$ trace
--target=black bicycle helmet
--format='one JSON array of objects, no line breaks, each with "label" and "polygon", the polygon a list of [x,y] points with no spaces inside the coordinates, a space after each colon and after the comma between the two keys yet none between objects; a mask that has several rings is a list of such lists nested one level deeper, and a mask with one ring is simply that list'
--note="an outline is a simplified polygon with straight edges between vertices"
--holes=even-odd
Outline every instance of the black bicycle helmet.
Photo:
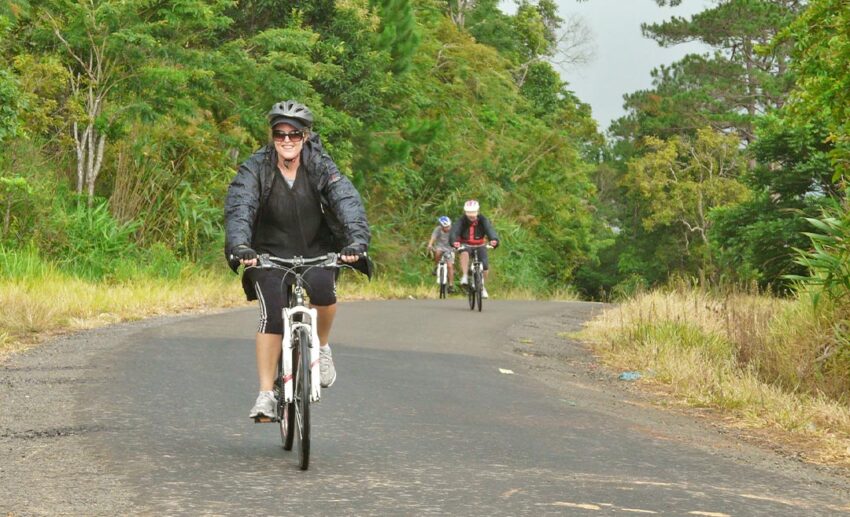
[{"label": "black bicycle helmet", "polygon": [[305,105],[293,100],[288,100],[275,103],[267,115],[271,128],[281,123],[287,123],[299,129],[310,128],[313,123],[313,114]]}]

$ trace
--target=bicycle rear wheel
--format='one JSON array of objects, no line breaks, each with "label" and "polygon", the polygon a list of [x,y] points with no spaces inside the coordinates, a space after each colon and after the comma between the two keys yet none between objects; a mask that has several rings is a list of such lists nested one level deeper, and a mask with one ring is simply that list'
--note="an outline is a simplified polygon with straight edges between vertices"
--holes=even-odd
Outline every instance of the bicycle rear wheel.
[{"label": "bicycle rear wheel", "polygon": [[296,334],[299,354],[294,381],[294,390],[295,422],[299,439],[299,462],[301,470],[307,470],[309,465],[310,445],[310,407],[311,382],[310,359],[310,335],[305,329],[299,329]]}]

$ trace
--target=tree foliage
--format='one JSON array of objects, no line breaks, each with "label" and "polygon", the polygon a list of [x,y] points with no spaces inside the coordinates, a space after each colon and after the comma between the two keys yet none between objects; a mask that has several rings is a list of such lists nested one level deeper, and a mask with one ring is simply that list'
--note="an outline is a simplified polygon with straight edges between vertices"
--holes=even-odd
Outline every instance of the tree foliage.
[{"label": "tree foliage", "polygon": [[[753,282],[782,291],[788,286],[787,275],[802,271],[794,259],[793,248],[804,244],[805,217],[814,217],[821,209],[825,199],[842,191],[825,166],[836,141],[825,139],[825,108],[806,111],[799,88],[801,42],[828,42],[825,32],[807,41],[806,23],[816,24],[817,6],[794,0],[721,0],[688,18],[674,17],[665,22],[643,25],[644,34],[664,46],[697,41],[709,46],[713,51],[702,55],[691,54],[677,62],[653,71],[653,88],[625,95],[626,116],[612,123],[609,171],[621,178],[619,190],[607,189],[602,212],[619,234],[601,256],[616,263],[599,267],[609,272],[602,281],[607,290],[637,274],[648,283],[664,282],[670,275],[683,274],[734,282]],[[665,156],[670,160],[681,142],[703,139],[708,128],[740,143],[735,181],[717,188],[730,196],[707,213],[703,224],[686,223],[699,231],[693,233],[701,242],[701,254],[685,254],[677,260],[670,260],[671,234],[659,230],[658,221],[669,222],[679,203],[669,190],[657,187],[635,197],[635,174]],[[658,5],[676,5],[680,2],[658,0]],[[819,70],[824,77],[835,77],[831,71]],[[664,183],[661,177],[652,177],[645,181]],[[658,155],[665,148],[668,155]]]},{"label": "tree foliage", "polygon": [[774,46],[793,44],[793,69],[797,78],[794,92],[791,97],[791,113],[798,125],[805,125],[814,120],[823,123],[829,132],[829,141],[834,147],[832,154],[836,175],[846,176],[850,170],[850,93],[850,71],[846,65],[850,60],[850,4],[840,0],[813,0],[807,10],[789,27],[782,34]]},{"label": "tree foliage", "polygon": [[[152,249],[166,245],[174,254],[196,260],[220,256],[221,202],[235,165],[269,138],[264,114],[273,102],[294,97],[309,105],[316,115],[316,128],[335,161],[363,192],[375,236],[373,253],[385,273],[401,280],[419,281],[427,267],[419,246],[441,212],[456,217],[465,198],[477,197],[504,236],[505,248],[492,259],[508,263],[501,281],[541,288],[564,286],[577,266],[595,255],[589,158],[602,142],[587,106],[579,101],[549,63],[563,32],[554,2],[526,2],[516,16],[498,14],[495,2],[466,3],[469,24],[459,23],[447,3],[424,0],[279,0],[151,2],[107,0],[38,0],[5,15],[2,27],[9,34],[0,48],[8,66],[0,70],[0,96],[17,101],[2,103],[0,129],[7,142],[2,163],[2,206],[10,214],[6,241],[26,226],[36,244],[87,256],[129,253],[124,245]],[[28,221],[22,209],[24,197],[51,214],[52,223],[41,229],[13,223]],[[54,203],[40,197],[52,183],[80,192],[88,203],[67,192]],[[110,269],[83,261],[87,275],[103,275]],[[76,242],[88,231],[101,233],[105,242]],[[31,194],[22,189],[18,176],[34,187]]]}]

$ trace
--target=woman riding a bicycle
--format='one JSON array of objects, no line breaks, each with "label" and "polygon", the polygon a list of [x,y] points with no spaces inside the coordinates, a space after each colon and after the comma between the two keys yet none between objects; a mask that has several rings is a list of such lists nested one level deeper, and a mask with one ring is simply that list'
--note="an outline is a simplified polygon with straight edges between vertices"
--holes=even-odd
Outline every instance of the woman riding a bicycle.
[{"label": "woman riding a bicycle", "polygon": [[[463,245],[480,246],[488,243],[494,248],[499,245],[499,238],[488,218],[479,213],[479,202],[471,198],[464,205],[464,216],[457,219],[452,227],[450,237],[453,247],[459,248]],[[466,285],[468,281],[469,252],[465,250],[459,251],[460,259],[460,265],[462,274],[461,285]],[[489,272],[489,261],[486,247],[482,246],[478,251],[478,255],[483,266],[485,283]],[[482,290],[482,297],[487,299],[488,295],[485,286]]]},{"label": "woman riding a bicycle", "polygon": [[[256,266],[258,252],[284,258],[310,257],[339,251],[342,261],[352,264],[362,272],[368,273],[368,265],[361,260],[369,245],[370,231],[361,197],[350,181],[342,174],[323,148],[318,135],[311,133],[313,114],[304,104],[290,100],[274,104],[268,114],[271,132],[270,142],[241,164],[228,190],[225,206],[226,241],[225,253],[234,272],[239,265]],[[292,282],[281,270],[250,268],[243,273],[242,283],[248,300],[259,300],[260,320],[255,342],[259,384],[259,394],[249,417],[275,417],[277,403],[273,390],[277,366],[280,360],[282,333],[282,308],[288,306],[287,289],[280,289],[283,282]],[[311,305],[317,309],[321,381],[322,387],[330,387],[337,377],[328,341],[336,310],[335,270],[314,268],[304,276]]]}]

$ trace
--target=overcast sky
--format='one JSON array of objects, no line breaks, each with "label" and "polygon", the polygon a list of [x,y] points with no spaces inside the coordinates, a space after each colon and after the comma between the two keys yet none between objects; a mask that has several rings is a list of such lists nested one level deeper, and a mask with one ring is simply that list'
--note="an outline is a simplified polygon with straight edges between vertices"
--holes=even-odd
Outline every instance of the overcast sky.
[{"label": "overcast sky", "polygon": [[[663,21],[675,15],[687,17],[702,10],[711,5],[708,0],[686,0],[678,7],[659,7],[654,0],[589,0],[583,3],[572,0],[557,0],[562,19],[574,14],[581,16],[594,33],[595,58],[592,62],[579,68],[561,70],[561,74],[582,101],[591,104],[594,118],[599,122],[600,130],[607,130],[610,122],[624,114],[622,107],[624,94],[650,87],[652,80],[650,73],[653,68],[676,61],[688,53],[705,53],[705,48],[695,44],[678,45],[672,48],[662,48],[653,41],[642,36],[640,28],[641,23]],[[501,7],[505,12],[512,13],[517,9],[513,0],[502,0]]]}]

